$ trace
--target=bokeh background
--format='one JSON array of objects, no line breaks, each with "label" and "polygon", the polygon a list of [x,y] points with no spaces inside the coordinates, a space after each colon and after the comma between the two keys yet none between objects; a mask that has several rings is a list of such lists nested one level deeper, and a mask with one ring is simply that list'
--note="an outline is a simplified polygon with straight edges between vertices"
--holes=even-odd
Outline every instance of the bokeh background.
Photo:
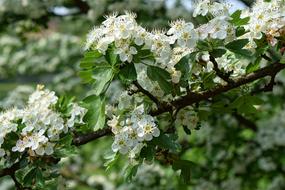
[{"label": "bokeh background", "polygon": [[[283,72],[277,76],[277,84],[272,93],[266,93],[259,95],[266,103],[259,110],[258,114],[251,118],[243,118],[237,115],[219,114],[220,106],[215,104],[217,112],[210,116],[208,122],[201,123],[201,128],[190,135],[180,139],[186,149],[181,154],[184,159],[190,160],[200,165],[203,169],[196,170],[195,166],[191,172],[193,179],[192,184],[186,186],[180,182],[178,173],[173,171],[170,166],[163,166],[158,163],[147,163],[140,167],[137,175],[131,183],[124,180],[123,169],[127,163],[127,159],[121,159],[111,170],[106,171],[104,166],[112,141],[111,137],[105,137],[96,141],[80,147],[78,154],[60,161],[60,177],[50,187],[61,189],[74,189],[87,190],[91,189],[106,190],[118,189],[127,190],[161,189],[220,190],[285,190],[285,113],[284,109],[285,91],[284,87],[285,77]],[[137,22],[149,29],[162,29],[168,26],[169,21],[181,18],[195,23],[192,12],[194,2],[190,0],[0,0],[0,111],[14,106],[23,107],[28,96],[35,88],[38,83],[44,84],[50,89],[56,91],[58,95],[74,95],[79,99],[83,97],[90,91],[90,87],[83,84],[78,76],[79,64],[83,54],[83,48],[86,35],[94,26],[99,24],[104,20],[104,16],[114,12],[123,13],[127,10],[137,13]],[[253,2],[249,0],[231,0],[232,7],[231,11],[250,7]],[[13,182],[8,178],[2,178],[0,182],[0,190],[14,189]],[[109,92],[112,98],[119,98],[120,93],[113,97],[113,92],[119,92],[115,84]]]}]

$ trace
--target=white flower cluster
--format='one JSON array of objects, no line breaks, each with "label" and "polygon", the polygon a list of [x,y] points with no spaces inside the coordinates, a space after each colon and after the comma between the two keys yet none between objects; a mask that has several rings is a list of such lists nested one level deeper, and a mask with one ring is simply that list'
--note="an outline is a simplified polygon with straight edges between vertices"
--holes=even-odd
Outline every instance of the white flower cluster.
[{"label": "white flower cluster", "polygon": [[262,37],[262,33],[264,33],[271,44],[273,45],[277,42],[276,37],[278,37],[283,34],[284,36],[285,16],[285,1],[283,0],[272,0],[268,2],[261,0],[257,0],[254,6],[253,6],[251,10],[247,10],[243,12],[243,16],[246,17],[250,17],[250,21],[249,21],[248,25],[245,26],[245,29],[249,30],[250,32],[244,35],[245,38],[249,38],[252,44],[248,44],[254,47],[255,47],[255,43],[254,43],[253,39],[259,39]]},{"label": "white flower cluster", "polygon": [[181,127],[181,125],[185,126],[189,129],[195,129],[197,127],[199,120],[198,114],[194,112],[194,111],[189,108],[191,107],[187,107],[185,108],[180,110],[177,115],[176,119],[175,124],[179,126],[180,125]]},{"label": "white flower cluster", "polygon": [[153,137],[157,137],[160,135],[160,131],[158,128],[154,118],[152,116],[145,114],[144,106],[142,104],[134,109],[134,110],[130,117],[128,117],[120,121],[120,117],[113,116],[112,120],[110,120],[106,123],[112,128],[112,132],[115,134],[115,139],[112,145],[112,150],[115,152],[120,152],[121,154],[125,154],[130,153],[130,157],[135,157],[136,154],[140,152],[141,148],[144,146],[143,142],[148,141],[152,141]]},{"label": "white flower cluster", "polygon": [[215,39],[226,39],[227,37],[232,38],[234,37],[234,26],[229,22],[230,18],[229,10],[230,6],[227,4],[215,2],[211,0],[207,0],[203,1],[200,1],[196,6],[194,10],[193,15],[195,17],[199,15],[206,16],[210,13],[210,17],[214,17],[209,22],[200,26],[196,29],[198,34],[199,34],[200,39],[203,40],[209,37]]},{"label": "white flower cluster", "polygon": [[12,152],[21,152],[28,151],[30,156],[43,155],[49,155],[53,154],[56,143],[60,138],[60,135],[68,132],[74,125],[76,123],[83,124],[82,117],[86,114],[86,109],[81,107],[76,104],[72,104],[71,116],[67,118],[64,117],[55,110],[55,104],[57,103],[58,99],[54,92],[42,88],[44,87],[39,85],[36,91],[30,95],[27,106],[23,109],[15,108],[0,114],[0,154],[2,156],[11,154],[10,150],[4,150],[1,146],[6,140],[9,141],[10,139],[5,139],[8,134],[15,131],[19,138],[12,149]]}]

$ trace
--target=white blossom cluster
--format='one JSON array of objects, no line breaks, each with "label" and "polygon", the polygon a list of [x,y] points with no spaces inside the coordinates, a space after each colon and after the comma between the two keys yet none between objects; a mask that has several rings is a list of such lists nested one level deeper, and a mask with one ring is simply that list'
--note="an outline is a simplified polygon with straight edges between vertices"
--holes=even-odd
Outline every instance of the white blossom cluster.
[{"label": "white blossom cluster", "polygon": [[255,47],[255,43],[254,43],[253,39],[259,39],[262,37],[262,33],[263,33],[267,36],[267,40],[273,45],[275,45],[277,41],[276,37],[280,37],[283,33],[284,36],[285,16],[285,1],[283,0],[272,0],[268,2],[261,0],[257,0],[253,7],[251,9],[243,11],[243,16],[246,17],[250,17],[250,21],[246,26],[245,24],[245,29],[249,30],[250,32],[244,35],[244,37],[250,39],[251,43],[247,46],[251,46]]},{"label": "white blossom cluster", "polygon": [[140,151],[143,146],[145,141],[152,141],[153,137],[157,137],[160,135],[160,131],[155,122],[155,120],[152,116],[145,114],[144,104],[142,104],[134,109],[130,116],[125,118],[126,119],[121,119],[120,116],[113,116],[113,118],[106,123],[112,128],[112,132],[114,133],[115,137],[114,141],[112,145],[112,150],[115,152],[119,152],[122,154],[126,154],[128,153],[131,158],[135,157]]},{"label": "white blossom cluster", "polygon": [[230,19],[230,15],[229,11],[230,5],[228,4],[215,2],[211,0],[207,0],[203,1],[199,1],[194,10],[193,15],[195,17],[199,15],[205,16],[209,16],[210,19],[208,23],[201,25],[196,29],[200,39],[203,40],[209,37],[213,39],[223,39],[230,38],[227,40],[233,40],[235,31],[234,30],[234,26],[229,22],[231,18]]},{"label": "white blossom cluster", "polygon": [[[6,111],[0,114],[0,156],[9,155],[13,152],[21,152],[27,151],[30,156],[36,156],[49,155],[53,154],[56,143],[60,138],[60,135],[65,134],[72,128],[73,128],[75,123],[83,124],[82,119],[86,112],[86,109],[81,107],[74,102],[71,106],[70,117],[65,117],[56,111],[55,106],[58,100],[58,98],[54,92],[43,88],[43,86],[39,85],[36,91],[30,95],[27,106],[23,109],[15,108]],[[1,147],[5,142],[11,140],[5,137],[12,132],[16,133],[19,139],[15,142],[15,146],[10,151]]]},{"label": "white blossom cluster", "polygon": [[175,123],[178,126],[185,126],[189,129],[195,129],[197,127],[199,120],[199,118],[196,112],[195,112],[189,107],[187,107],[182,109],[178,112]]},{"label": "white blossom cluster", "polygon": [[[201,15],[207,17],[208,22],[195,28],[194,24],[180,19],[170,23],[170,27],[166,32],[157,30],[149,32],[135,21],[136,14],[128,13],[118,16],[115,14],[108,16],[101,26],[95,28],[88,34],[85,46],[86,50],[91,49],[95,49],[104,54],[110,46],[114,46],[115,52],[119,57],[122,62],[132,62],[134,55],[138,54],[141,49],[147,49],[151,51],[155,58],[155,65],[167,70],[171,75],[173,83],[179,83],[181,76],[181,72],[176,70],[175,66],[184,55],[194,52],[198,41],[208,39],[218,39],[228,41],[236,40],[235,33],[236,27],[230,22],[232,18],[229,11],[230,5],[223,3],[219,3],[209,0],[198,2],[193,14],[194,17]],[[261,37],[255,34],[263,32],[274,37],[280,35],[280,29],[284,27],[284,1],[280,0],[276,0],[269,3],[256,3],[252,10],[243,12],[243,15],[252,17],[249,23],[245,28],[250,31],[240,38],[246,37],[251,34],[251,39]],[[235,64],[239,71],[234,74],[237,75],[244,73],[243,65]],[[226,56],[218,61],[224,63],[221,67],[228,67],[227,60]],[[257,30],[252,30],[254,25],[263,25]],[[268,16],[264,16],[265,9]],[[235,70],[230,68],[230,71]],[[260,21],[257,19],[264,19]],[[272,7],[269,9],[266,7]],[[228,70],[228,68],[223,69]]]}]

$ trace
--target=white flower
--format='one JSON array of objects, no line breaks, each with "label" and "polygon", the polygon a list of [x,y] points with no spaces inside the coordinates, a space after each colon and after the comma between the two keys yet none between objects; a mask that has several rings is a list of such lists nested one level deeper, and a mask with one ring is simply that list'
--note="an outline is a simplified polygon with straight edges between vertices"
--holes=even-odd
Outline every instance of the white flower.
[{"label": "white flower", "polygon": [[139,127],[138,127],[137,131],[138,135],[138,137],[140,137],[147,141],[153,140],[151,139],[154,137],[158,137],[160,134],[160,132],[158,128],[157,128],[155,123],[153,117],[146,115],[143,119],[138,122]]},{"label": "white flower", "polygon": [[112,117],[112,120],[108,120],[107,123],[108,126],[110,126],[113,133],[114,134],[118,134],[121,128],[121,126],[119,124],[119,116],[116,117],[114,114]]},{"label": "white flower", "polygon": [[80,106],[76,103],[73,103],[72,106],[72,108],[70,112],[71,113],[71,117],[68,119],[67,124],[68,127],[73,127],[76,121],[80,124],[84,124],[83,119],[83,118],[87,112],[87,109],[84,108]]},{"label": "white flower", "polygon": [[137,51],[135,47],[131,46],[131,47],[124,48],[120,48],[116,49],[115,53],[118,54],[119,54],[120,60],[123,62],[131,62],[133,58],[133,55],[137,54]]},{"label": "white flower", "polygon": [[16,146],[12,147],[12,151],[15,152],[19,151],[17,152],[23,152],[26,148],[26,143],[22,140],[18,140],[16,144]]},{"label": "white flower", "polygon": [[205,16],[208,12],[210,7],[210,0],[202,0],[204,1],[199,1],[198,5],[197,3],[193,12],[193,17],[195,17],[199,15]]},{"label": "white flower", "polygon": [[146,39],[147,33],[145,29],[140,26],[138,26],[134,34],[135,40],[134,39],[135,44],[139,46],[143,45]]},{"label": "white flower", "polygon": [[105,38],[101,38],[98,42],[96,48],[100,53],[105,54],[106,50],[107,51],[109,44],[111,44],[114,40],[114,38],[112,37],[103,37]]},{"label": "white flower", "polygon": [[54,151],[53,149],[54,145],[53,143],[48,142],[46,143],[40,144],[38,148],[36,149],[35,150],[35,151],[37,155],[41,155],[41,156],[45,154],[48,155],[52,155]]},{"label": "white flower", "polygon": [[118,150],[121,154],[125,154],[128,153],[128,152],[130,148],[128,145],[129,144],[129,140],[127,134],[123,134],[121,133],[117,135],[116,134],[115,139],[112,145],[112,149],[114,152],[118,152]]}]

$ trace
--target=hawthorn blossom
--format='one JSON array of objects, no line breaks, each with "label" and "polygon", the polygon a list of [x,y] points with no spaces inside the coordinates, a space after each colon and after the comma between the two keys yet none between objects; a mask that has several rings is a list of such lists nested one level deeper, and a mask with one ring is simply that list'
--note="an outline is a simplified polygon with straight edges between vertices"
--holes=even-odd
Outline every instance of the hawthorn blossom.
[{"label": "hawthorn blossom", "polygon": [[[55,110],[55,105],[58,100],[58,98],[53,91],[49,91],[39,84],[36,91],[30,95],[27,106],[25,108],[21,109],[14,108],[0,114],[0,154],[4,155],[8,152],[22,152],[27,151],[30,156],[36,156],[49,155],[53,154],[55,146],[55,142],[60,139],[60,135],[67,133],[69,128],[73,127],[76,123],[83,124],[83,118],[86,113],[86,109],[81,107],[77,104],[72,104],[70,116],[65,116]],[[1,147],[2,144],[11,139],[4,138],[11,132],[17,133],[19,137],[14,143],[15,143],[11,150]]]}]

